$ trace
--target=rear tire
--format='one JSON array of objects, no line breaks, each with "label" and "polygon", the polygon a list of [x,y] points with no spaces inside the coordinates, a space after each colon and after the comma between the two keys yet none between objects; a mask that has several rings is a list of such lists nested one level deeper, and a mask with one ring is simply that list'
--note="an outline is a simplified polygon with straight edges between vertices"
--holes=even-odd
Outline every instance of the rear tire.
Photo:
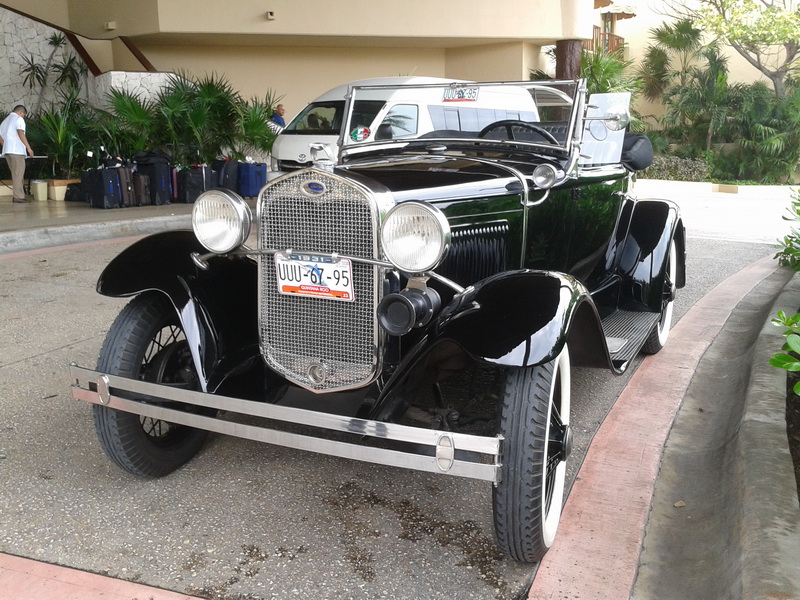
[{"label": "rear tire", "polygon": [[677,269],[677,254],[675,241],[673,240],[670,245],[668,260],[666,267],[664,287],[664,302],[660,318],[658,322],[649,336],[642,348],[642,352],[646,354],[654,354],[660,351],[667,343],[672,322],[672,318],[674,299],[676,291]]},{"label": "rear tire", "polygon": [[[108,333],[101,349],[97,367],[99,372],[159,383],[194,390],[201,389],[188,346],[175,309],[162,293],[151,292],[137,296],[120,312]],[[170,473],[184,464],[197,453],[208,435],[206,431],[121,411],[101,405],[93,405],[95,429],[101,446],[108,457],[125,471],[140,477],[160,477]],[[214,415],[215,410],[183,405],[171,405],[171,407],[201,414]]]},{"label": "rear tire", "polygon": [[500,433],[504,436],[500,484],[495,486],[493,495],[495,532],[500,549],[513,560],[530,563],[540,561],[554,541],[562,507],[565,483],[566,463],[572,448],[572,436],[569,427],[570,397],[570,362],[566,345],[559,356],[544,365],[519,369],[510,372],[506,383],[500,419]]}]

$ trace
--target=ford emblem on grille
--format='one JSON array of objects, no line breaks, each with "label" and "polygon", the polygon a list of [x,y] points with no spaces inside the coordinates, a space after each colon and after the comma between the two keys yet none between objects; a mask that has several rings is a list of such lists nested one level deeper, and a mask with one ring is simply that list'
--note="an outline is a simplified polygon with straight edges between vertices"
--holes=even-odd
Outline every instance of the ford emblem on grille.
[{"label": "ford emblem on grille", "polygon": [[302,191],[307,195],[313,197],[322,195],[326,192],[326,188],[325,184],[319,181],[311,181],[304,183],[301,187]]}]

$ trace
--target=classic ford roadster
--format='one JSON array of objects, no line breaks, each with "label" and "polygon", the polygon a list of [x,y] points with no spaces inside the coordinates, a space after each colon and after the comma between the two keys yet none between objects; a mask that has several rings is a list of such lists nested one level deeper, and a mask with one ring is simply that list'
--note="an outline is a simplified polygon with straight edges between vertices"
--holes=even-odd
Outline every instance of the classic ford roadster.
[{"label": "classic ford roadster", "polygon": [[[554,541],[564,496],[565,466],[573,446],[570,425],[570,370],[573,366],[602,368],[621,374],[640,352],[657,353],[667,342],[675,293],[685,282],[685,233],[677,207],[667,201],[634,197],[635,173],[652,162],[652,147],[645,136],[627,134],[628,94],[589,95],[584,81],[541,82],[432,84],[406,87],[353,86],[329,128],[342,132],[335,150],[308,137],[315,167],[287,172],[261,189],[254,218],[243,198],[225,188],[207,191],[193,205],[193,231],[164,232],[136,242],[106,266],[96,287],[102,295],[133,298],[110,327],[95,371],[71,365],[74,397],[93,403],[95,429],[107,457],[133,475],[158,478],[191,460],[210,431],[341,457],[492,482],[496,543],[511,559],[538,562]],[[414,98],[413,102],[389,103],[386,98]]]}]

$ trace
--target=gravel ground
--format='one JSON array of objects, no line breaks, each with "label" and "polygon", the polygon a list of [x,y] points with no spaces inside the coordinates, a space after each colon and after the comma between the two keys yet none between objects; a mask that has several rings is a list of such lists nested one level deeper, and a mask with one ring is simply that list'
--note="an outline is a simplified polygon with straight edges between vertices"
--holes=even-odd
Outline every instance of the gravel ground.
[{"label": "gravel ground", "polygon": [[[215,435],[193,462],[166,478],[144,481],[126,475],[105,459],[95,439],[90,407],[71,399],[66,366],[72,361],[93,367],[104,334],[125,300],[102,298],[92,288],[101,268],[127,244],[115,241],[0,256],[0,475],[0,551],[211,598],[227,600],[304,597],[371,599],[386,598],[514,598],[524,593],[535,570],[503,559],[492,542],[491,493],[489,484],[352,462]],[[723,278],[773,251],[770,245],[689,239],[689,284],[676,300],[676,319]],[[593,434],[627,380],[597,370],[576,370],[573,405],[576,446],[573,476]]]}]

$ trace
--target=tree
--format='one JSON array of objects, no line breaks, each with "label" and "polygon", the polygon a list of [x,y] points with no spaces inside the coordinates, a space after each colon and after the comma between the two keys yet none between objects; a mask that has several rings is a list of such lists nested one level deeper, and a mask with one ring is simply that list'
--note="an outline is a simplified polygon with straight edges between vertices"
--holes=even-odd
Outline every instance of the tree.
[{"label": "tree", "polygon": [[672,16],[690,20],[696,25],[732,47],[748,62],[772,82],[777,97],[782,98],[787,94],[787,81],[800,72],[800,8],[796,0],[696,0],[690,4],[688,0],[668,0],[669,12]]}]

